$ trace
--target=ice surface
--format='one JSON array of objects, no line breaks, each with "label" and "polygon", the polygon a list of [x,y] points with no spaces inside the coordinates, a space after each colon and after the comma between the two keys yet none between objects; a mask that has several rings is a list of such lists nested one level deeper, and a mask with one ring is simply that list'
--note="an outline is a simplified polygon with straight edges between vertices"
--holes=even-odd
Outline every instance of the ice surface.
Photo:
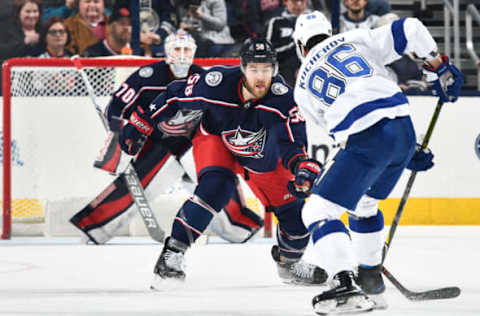
[{"label": "ice surface", "polygon": [[[154,264],[162,247],[147,239],[135,238],[116,238],[109,246],[79,245],[79,239],[14,238],[0,243],[0,315],[102,315],[223,316],[271,316],[315,315],[311,307],[311,298],[320,292],[321,288],[290,286],[282,284],[277,277],[275,265],[269,254],[273,240],[258,239],[246,244],[237,245],[218,243],[194,246],[187,254],[187,279],[185,285],[160,292],[151,292],[149,288]],[[480,277],[477,272],[480,262],[479,242],[480,238],[480,227],[400,227],[397,231],[385,265],[408,289],[417,291],[449,286],[458,286],[463,290],[459,298],[424,302],[409,302],[386,279],[387,289],[386,296],[390,306],[386,311],[375,311],[369,315],[413,316],[438,315],[480,315]],[[308,251],[305,257],[308,261],[311,255]]]}]

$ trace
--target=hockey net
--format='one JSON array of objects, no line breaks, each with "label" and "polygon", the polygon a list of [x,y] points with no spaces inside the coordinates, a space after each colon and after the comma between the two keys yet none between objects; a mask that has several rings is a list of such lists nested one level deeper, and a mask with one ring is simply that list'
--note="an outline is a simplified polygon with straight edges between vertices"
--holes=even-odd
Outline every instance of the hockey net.
[{"label": "hockey net", "polygon": [[[68,222],[69,218],[90,201],[113,180],[112,176],[93,168],[92,163],[103,143],[105,136],[105,131],[94,109],[86,87],[81,76],[70,59],[54,59],[14,58],[3,64],[3,125],[2,138],[3,142],[2,199],[3,208],[2,225],[2,239],[24,235],[77,235],[76,231]],[[80,59],[95,92],[97,101],[101,107],[105,107],[111,95],[128,76],[139,67],[158,61],[154,59]],[[238,65],[238,59],[208,59],[195,59],[196,64],[206,67],[217,65]],[[254,199],[247,199],[250,207],[261,213],[261,205]]]}]

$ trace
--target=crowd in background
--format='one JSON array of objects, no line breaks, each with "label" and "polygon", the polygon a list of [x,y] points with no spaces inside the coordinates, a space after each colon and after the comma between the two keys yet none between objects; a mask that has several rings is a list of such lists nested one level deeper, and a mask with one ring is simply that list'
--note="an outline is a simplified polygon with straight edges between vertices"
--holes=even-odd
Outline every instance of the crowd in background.
[{"label": "crowd in background", "polygon": [[[332,9],[332,0],[151,0],[151,9],[140,7],[141,30],[140,34],[141,56],[164,57],[163,41],[169,34],[183,28],[194,37],[198,47],[196,57],[228,57],[237,56],[242,43],[248,37],[266,37],[277,50],[279,62],[279,70],[289,84],[293,84],[299,64],[292,38],[292,34],[297,16],[311,10],[319,10],[329,16]],[[132,55],[130,44],[132,34],[130,0],[11,0],[11,9],[6,6],[1,14],[0,19],[4,25],[0,34],[0,58],[2,62],[11,57],[38,57],[47,58],[77,55],[88,57],[123,55]],[[358,28],[373,28],[392,21],[398,17],[390,13],[391,8],[387,0],[342,0],[341,5],[340,32]],[[413,61],[406,59],[397,68],[399,81],[404,85],[411,77],[411,68],[416,71]],[[401,73],[408,69],[407,76]]]}]

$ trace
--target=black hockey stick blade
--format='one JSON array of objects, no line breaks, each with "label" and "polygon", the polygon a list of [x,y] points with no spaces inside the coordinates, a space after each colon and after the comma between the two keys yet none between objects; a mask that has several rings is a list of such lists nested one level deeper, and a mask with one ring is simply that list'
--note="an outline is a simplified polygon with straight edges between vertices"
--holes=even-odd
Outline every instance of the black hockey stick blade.
[{"label": "black hockey stick blade", "polygon": [[459,287],[448,287],[431,290],[424,291],[420,292],[414,292],[407,289],[384,267],[382,267],[382,272],[397,289],[408,299],[412,301],[422,301],[429,300],[446,299],[458,297],[460,295],[461,291]]}]

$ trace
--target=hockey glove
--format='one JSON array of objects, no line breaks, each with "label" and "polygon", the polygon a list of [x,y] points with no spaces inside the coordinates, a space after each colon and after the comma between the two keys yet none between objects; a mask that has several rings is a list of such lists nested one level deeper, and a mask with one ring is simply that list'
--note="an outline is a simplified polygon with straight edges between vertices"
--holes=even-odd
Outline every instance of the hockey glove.
[{"label": "hockey glove", "polygon": [[290,181],[287,185],[289,192],[297,198],[304,199],[311,194],[311,189],[316,179],[322,174],[323,170],[322,164],[315,160],[311,159],[302,158],[297,161],[292,169],[296,179]]},{"label": "hockey glove", "polygon": [[120,134],[120,145],[123,151],[130,155],[136,155],[144,145],[148,137],[152,134],[153,130],[153,125],[150,118],[146,115],[141,107],[138,107],[136,111],[131,114],[128,124],[124,126]]},{"label": "hockey glove", "polygon": [[426,81],[432,84],[433,92],[436,95],[444,102],[455,102],[458,98],[462,86],[464,82],[464,77],[460,70],[452,64],[450,63],[449,58],[445,55],[441,55],[443,62],[439,67],[433,68],[430,64],[426,63],[424,64],[423,69]]},{"label": "hockey glove", "polygon": [[417,144],[415,153],[414,154],[406,168],[412,171],[425,171],[433,167],[434,164],[433,161],[434,156],[430,149],[426,148],[422,150],[419,148],[421,148],[419,144]]}]

